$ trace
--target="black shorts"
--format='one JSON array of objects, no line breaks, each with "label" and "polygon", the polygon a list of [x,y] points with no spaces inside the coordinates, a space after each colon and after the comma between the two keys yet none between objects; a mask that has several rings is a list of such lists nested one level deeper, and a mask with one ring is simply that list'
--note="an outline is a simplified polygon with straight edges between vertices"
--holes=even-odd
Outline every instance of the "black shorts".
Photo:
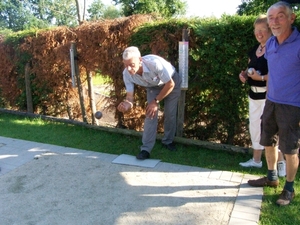
[{"label": "black shorts", "polygon": [[261,127],[261,137],[260,144],[264,146],[272,146],[279,145],[279,149],[285,154],[298,154],[299,150],[300,142],[300,107],[293,106],[284,104],[280,104],[276,103],[266,100],[264,111],[262,116]]}]

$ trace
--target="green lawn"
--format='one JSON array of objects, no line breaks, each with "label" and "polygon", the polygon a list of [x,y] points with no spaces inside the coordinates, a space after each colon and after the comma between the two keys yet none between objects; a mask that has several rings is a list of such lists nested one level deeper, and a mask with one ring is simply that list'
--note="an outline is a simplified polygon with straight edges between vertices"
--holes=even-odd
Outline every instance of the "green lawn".
[{"label": "green lawn", "polygon": [[[107,132],[105,131],[73,125],[47,121],[2,113],[0,113],[0,136],[15,138],[57,145],[113,154],[125,154],[136,155],[139,151],[139,147],[141,144],[141,138],[139,137]],[[168,151],[163,148],[158,140],[151,154],[151,158],[158,158],[165,162],[194,166],[212,169],[229,171],[259,175],[265,175],[267,171],[265,159],[262,160],[264,164],[263,169],[246,169],[239,166],[239,162],[248,160],[251,156],[246,154],[206,149],[191,145],[187,145],[177,144],[177,152],[172,152]],[[260,224],[267,225],[296,225],[300,224],[300,199],[297,195],[300,191],[299,172],[295,181],[296,197],[292,204],[286,207],[279,207],[274,204],[278,195],[281,191],[285,180],[281,177],[281,187],[276,189],[270,188],[265,188],[261,213]]]}]

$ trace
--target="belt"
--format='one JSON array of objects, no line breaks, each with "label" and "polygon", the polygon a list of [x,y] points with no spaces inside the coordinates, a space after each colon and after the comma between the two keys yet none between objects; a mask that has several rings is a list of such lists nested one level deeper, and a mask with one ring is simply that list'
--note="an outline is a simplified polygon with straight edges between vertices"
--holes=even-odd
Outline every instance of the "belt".
[{"label": "belt", "polygon": [[255,93],[263,93],[267,91],[267,89],[268,88],[264,87],[251,86],[251,90]]}]

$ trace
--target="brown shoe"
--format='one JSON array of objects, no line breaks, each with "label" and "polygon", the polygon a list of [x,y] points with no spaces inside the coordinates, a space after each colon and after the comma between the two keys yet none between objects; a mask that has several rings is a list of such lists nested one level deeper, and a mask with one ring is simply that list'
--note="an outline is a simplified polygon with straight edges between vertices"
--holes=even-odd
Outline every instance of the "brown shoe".
[{"label": "brown shoe", "polygon": [[249,180],[248,183],[250,186],[259,187],[269,186],[270,187],[277,187],[279,184],[279,180],[271,181],[267,179],[269,178],[265,177],[260,178],[255,180]]},{"label": "brown shoe", "polygon": [[290,192],[284,189],[279,196],[278,200],[276,202],[277,205],[280,206],[285,206],[290,204],[292,200],[295,196],[295,192]]}]

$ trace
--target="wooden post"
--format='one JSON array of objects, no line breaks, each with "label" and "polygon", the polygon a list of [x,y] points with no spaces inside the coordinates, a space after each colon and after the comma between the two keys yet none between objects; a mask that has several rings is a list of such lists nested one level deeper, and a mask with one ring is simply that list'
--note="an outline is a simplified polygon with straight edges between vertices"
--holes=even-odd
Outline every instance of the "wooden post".
[{"label": "wooden post", "polygon": [[[179,74],[181,77],[182,78],[187,78],[184,80],[182,80],[181,94],[179,99],[178,102],[177,124],[176,136],[178,137],[182,137],[183,135],[184,114],[185,106],[185,101],[187,86],[187,81],[188,71],[184,71],[187,70],[187,69],[188,68],[183,68],[179,70]],[[183,41],[186,45],[188,49],[188,33],[186,29],[183,29],[182,34],[182,43]],[[184,56],[184,57],[186,61],[184,62],[179,62],[179,64],[185,64],[183,65],[178,65],[181,67],[185,67],[189,66],[187,64],[188,55]]]},{"label": "wooden post", "polygon": [[32,113],[33,113],[33,107],[32,96],[31,85],[30,78],[29,63],[26,63],[25,68],[25,81],[26,91],[27,107],[27,112]]},{"label": "wooden post", "polygon": [[178,137],[182,137],[183,135],[183,130],[184,118],[184,114],[185,102],[186,90],[181,90],[181,95],[178,101],[178,106],[177,121],[177,125],[176,136]]},{"label": "wooden post", "polygon": [[91,111],[92,115],[91,116],[92,120],[92,124],[95,125],[95,124],[98,125],[98,120],[96,120],[94,116],[96,112],[96,107],[94,97],[94,92],[92,78],[92,72],[87,71],[87,75],[88,89],[89,96],[90,102]]},{"label": "wooden post", "polygon": [[83,119],[84,120],[82,121],[87,123],[86,111],[85,110],[83,94],[81,81],[80,78],[78,62],[78,59],[76,45],[75,43],[71,43],[71,48],[74,54],[74,58],[75,74],[78,90],[79,97],[80,101],[81,110]]}]

